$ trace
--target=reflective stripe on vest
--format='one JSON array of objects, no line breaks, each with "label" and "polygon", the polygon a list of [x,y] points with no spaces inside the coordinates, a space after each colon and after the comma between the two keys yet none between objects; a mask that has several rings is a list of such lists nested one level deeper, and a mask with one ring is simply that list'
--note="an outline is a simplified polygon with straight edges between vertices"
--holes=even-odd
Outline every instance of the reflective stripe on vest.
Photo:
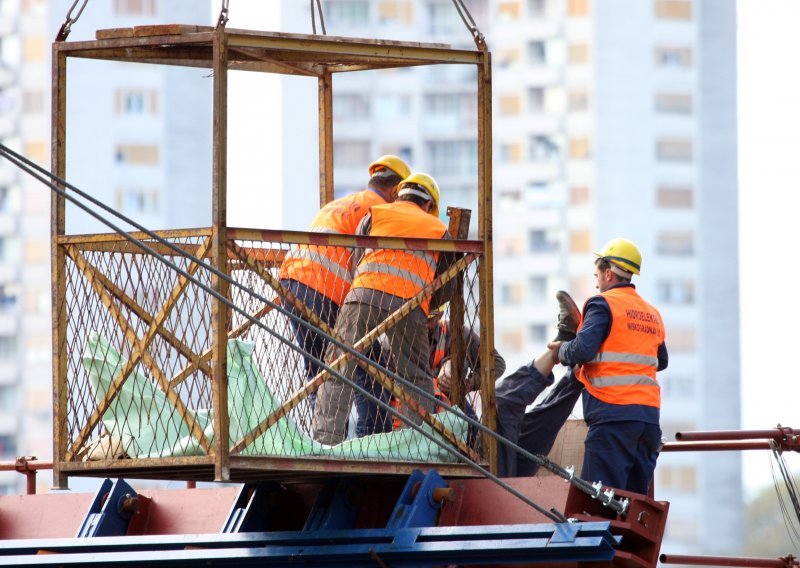
[{"label": "reflective stripe on vest", "polygon": [[[358,267],[352,284],[352,288],[367,288],[380,291],[406,299],[411,298],[434,280],[439,254],[433,251],[415,251],[388,249],[371,249],[366,251]],[[403,237],[426,239],[441,239],[445,234],[447,229],[441,221],[427,213],[414,203],[405,201],[400,201],[390,204],[371,207],[372,218],[370,236]],[[426,315],[429,310],[429,299],[420,304]]]},{"label": "reflective stripe on vest", "polygon": [[[342,304],[352,282],[352,251],[346,247],[307,245],[293,245],[286,255],[279,272],[279,278],[295,280],[321,293],[338,305]],[[386,203],[380,195],[370,190],[365,190],[330,202],[317,213],[307,231],[330,234],[354,234],[359,223],[369,211],[371,206]]]},{"label": "reflective stripe on vest", "polygon": [[593,396],[606,403],[623,405],[632,404],[660,407],[660,387],[656,378],[659,345],[664,342],[665,332],[659,312],[640,297],[633,287],[623,286],[608,290],[600,295],[608,302],[611,313],[611,331],[594,358],[578,369],[577,376]]}]

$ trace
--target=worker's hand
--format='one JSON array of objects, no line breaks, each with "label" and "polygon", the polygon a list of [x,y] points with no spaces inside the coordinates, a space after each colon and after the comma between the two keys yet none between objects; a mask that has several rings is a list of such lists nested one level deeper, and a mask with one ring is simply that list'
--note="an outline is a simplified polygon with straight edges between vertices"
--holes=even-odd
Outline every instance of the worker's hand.
[{"label": "worker's hand", "polygon": [[561,341],[556,341],[554,342],[548,343],[547,347],[553,357],[555,365],[560,363],[559,354],[560,346],[565,342]]},{"label": "worker's hand", "polygon": [[451,384],[451,361],[447,359],[440,367],[439,373],[437,377],[437,380],[440,390],[446,394],[450,394]]}]

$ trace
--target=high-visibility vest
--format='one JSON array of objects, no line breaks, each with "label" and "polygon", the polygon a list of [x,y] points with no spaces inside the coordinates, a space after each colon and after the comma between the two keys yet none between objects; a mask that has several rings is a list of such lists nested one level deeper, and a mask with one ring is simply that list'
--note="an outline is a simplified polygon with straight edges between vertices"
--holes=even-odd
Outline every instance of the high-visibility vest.
[{"label": "high-visibility vest", "polygon": [[[349,290],[352,282],[351,260],[353,251],[346,247],[308,245],[304,246],[295,245],[287,253],[279,272],[279,278],[295,280],[319,292],[340,306]],[[364,190],[327,203],[316,215],[306,231],[334,234],[355,234],[358,225],[369,211],[371,206],[384,204],[386,200],[374,191]]]},{"label": "high-visibility vest", "polygon": [[658,365],[658,348],[665,340],[665,330],[659,311],[641,298],[632,286],[612,288],[600,294],[607,302],[611,311],[612,322],[610,332],[593,359],[578,369],[577,376],[591,394],[603,402],[620,405],[634,404],[660,408],[660,387],[656,377]]},{"label": "high-visibility vest", "polygon": [[[446,343],[448,326],[446,320],[440,320],[434,338],[432,363],[434,396],[441,401],[449,405],[450,403],[449,397],[443,392],[439,386],[437,376],[437,369],[441,364],[446,354]],[[400,429],[403,425],[402,421],[397,417],[393,417],[392,424],[394,430]],[[390,403],[399,413],[401,406],[400,401],[393,396]],[[444,410],[443,406],[438,406],[436,410],[437,413]]]},{"label": "high-visibility vest", "polygon": [[[367,288],[380,291],[406,299],[411,298],[434,280],[439,254],[434,251],[414,251],[395,249],[367,249],[356,270],[352,288]],[[400,201],[390,204],[374,206],[370,209],[372,215],[370,236],[403,237],[427,239],[441,239],[448,229],[440,220],[425,212],[416,204],[406,201]],[[426,315],[429,311],[429,299],[420,306]]]}]

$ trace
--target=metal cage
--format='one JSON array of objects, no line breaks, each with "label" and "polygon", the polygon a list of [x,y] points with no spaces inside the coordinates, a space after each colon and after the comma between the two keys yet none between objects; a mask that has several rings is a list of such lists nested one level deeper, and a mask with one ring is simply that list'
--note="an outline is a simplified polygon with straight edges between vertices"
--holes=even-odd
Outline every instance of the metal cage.
[{"label": "metal cage", "polygon": [[[133,234],[205,286],[201,286],[159,262],[140,245],[117,234],[66,235],[65,198],[53,193],[52,204],[54,455],[54,486],[66,488],[68,475],[113,476],[231,481],[355,472],[397,474],[433,465],[446,475],[471,475],[469,467],[441,458],[428,446],[424,461],[413,452],[393,455],[394,447],[380,448],[380,439],[333,452],[300,438],[308,431],[308,394],[299,375],[303,356],[291,348],[292,336],[288,319],[274,307],[257,300],[206,268],[212,267],[263,297],[280,298],[280,305],[291,306],[293,299],[281,286],[276,274],[287,251],[325,247],[346,251],[377,244],[377,240],[363,237],[227,227],[226,223],[227,79],[229,69],[313,76],[318,79],[320,205],[333,200],[332,78],[334,73],[436,64],[472,65],[477,67],[478,191],[478,240],[466,240],[460,210],[452,210],[451,225],[457,240],[380,239],[382,250],[425,250],[454,255],[454,268],[447,277],[459,283],[450,305],[450,319],[479,333],[481,344],[480,390],[460,396],[476,407],[484,424],[494,428],[491,207],[491,56],[481,40],[475,50],[452,49],[443,45],[276,33],[193,26],[169,25],[98,31],[96,40],[53,43],[52,172],[65,177],[67,59],[78,58],[210,68],[213,72],[212,224],[209,228],[160,231],[157,236],[201,261],[190,261],[147,234]],[[450,431],[429,421],[434,433],[494,470],[497,450],[490,436],[470,445],[450,439]],[[269,328],[269,335],[207,291],[214,291]],[[453,340],[454,374],[463,373],[463,344]]]}]

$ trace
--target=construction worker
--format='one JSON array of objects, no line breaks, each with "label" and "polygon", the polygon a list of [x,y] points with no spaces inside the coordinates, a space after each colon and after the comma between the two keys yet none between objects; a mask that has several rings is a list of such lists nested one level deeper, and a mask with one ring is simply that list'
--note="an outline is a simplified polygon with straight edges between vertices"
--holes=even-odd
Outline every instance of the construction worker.
[{"label": "construction worker", "polygon": [[668,363],[664,325],[658,310],[641,298],[631,281],[633,276],[640,274],[642,256],[635,244],[628,240],[618,238],[610,241],[596,254],[595,271],[596,285],[600,293],[586,301],[576,338],[570,341],[554,341],[547,346],[556,361],[575,368],[575,377],[584,385],[583,402],[584,417],[589,428],[585,444],[585,453],[582,477],[618,488],[647,494],[661,444],[660,413],[661,395],[655,372],[665,369]]},{"label": "construction worker", "polygon": [[[328,325],[333,328],[344,299],[349,291],[352,278],[352,250],[345,247],[309,246],[294,246],[287,254],[279,271],[280,282]],[[358,225],[368,213],[370,207],[393,202],[396,198],[398,184],[410,174],[410,168],[400,157],[385,154],[370,164],[368,169],[370,178],[366,189],[332,201],[321,208],[306,231],[333,234],[355,234]],[[294,319],[290,319],[297,342],[304,352],[321,360],[324,356],[326,345],[325,337],[307,329]],[[320,370],[317,364],[306,357],[304,364],[306,382],[317,375]],[[305,320],[303,314],[296,311],[291,304],[286,304],[287,309]],[[308,398],[314,404],[315,394]]]},{"label": "construction worker", "polygon": [[[358,263],[350,291],[344,300],[335,329],[345,342],[352,345],[430,283],[453,262],[453,256],[432,251],[412,251],[401,249],[367,249]],[[398,198],[394,203],[372,206],[369,213],[360,224],[356,234],[383,237],[409,237],[427,239],[449,238],[446,226],[438,219],[440,196],[438,185],[432,177],[423,173],[414,173],[398,185]],[[389,328],[386,333],[398,373],[425,391],[433,393],[429,359],[430,350],[426,326],[426,318],[431,301],[452,295],[450,287],[443,288]],[[319,389],[312,427],[314,437],[322,443],[335,444],[345,440],[353,395],[352,388],[335,378],[324,382]],[[349,360],[343,371],[344,376],[356,381],[357,361]],[[433,402],[411,393],[412,397],[430,413],[434,410]],[[341,353],[332,344],[328,349],[327,360],[333,362]],[[421,422],[419,416],[403,405],[402,412],[417,424]]]},{"label": "construction worker", "polygon": [[[427,328],[430,351],[429,361],[432,373],[435,396],[447,404],[451,404],[449,397],[451,386],[451,324],[444,316],[446,304],[428,313]],[[356,426],[356,436],[360,437],[365,435],[398,429],[404,426],[399,418],[392,418],[390,414],[370,399],[356,392],[357,421]],[[473,392],[480,388],[481,371],[480,364],[481,345],[480,336],[467,325],[463,325],[464,346],[463,387],[462,392]],[[371,390],[372,394],[399,409],[400,403],[376,382]],[[494,349],[494,370],[495,378],[501,377],[505,371],[506,365],[504,358]],[[394,368],[387,336],[383,335],[379,338],[386,365]],[[472,409],[468,406],[468,415]],[[471,415],[476,415],[472,410]]]}]

